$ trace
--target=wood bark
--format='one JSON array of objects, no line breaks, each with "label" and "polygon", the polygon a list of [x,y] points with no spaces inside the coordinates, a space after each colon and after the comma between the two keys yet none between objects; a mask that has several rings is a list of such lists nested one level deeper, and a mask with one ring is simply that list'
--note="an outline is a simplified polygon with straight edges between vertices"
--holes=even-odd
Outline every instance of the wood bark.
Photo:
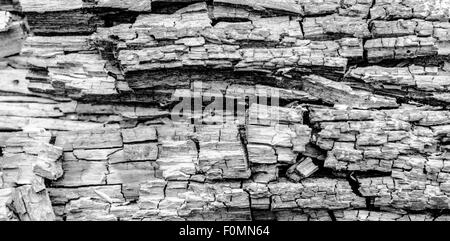
[{"label": "wood bark", "polygon": [[213,0],[126,0],[0,0],[0,220],[119,220],[397,220],[450,220],[450,61],[450,2],[442,0]]}]

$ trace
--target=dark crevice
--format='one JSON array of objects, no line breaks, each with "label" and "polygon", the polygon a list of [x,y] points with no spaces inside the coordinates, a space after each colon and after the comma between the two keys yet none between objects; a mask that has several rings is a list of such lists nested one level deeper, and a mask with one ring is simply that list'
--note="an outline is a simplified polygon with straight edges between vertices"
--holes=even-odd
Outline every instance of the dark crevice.
[{"label": "dark crevice", "polygon": [[287,165],[281,165],[277,166],[278,170],[278,178],[285,178],[289,179],[289,177],[287,175],[287,171],[291,165],[285,164]]},{"label": "dark crevice", "polygon": [[252,207],[252,198],[250,198],[250,192],[246,190],[243,191],[246,192],[249,198],[248,197],[249,202],[250,220],[252,221],[256,220],[255,218],[254,209]]},{"label": "dark crevice", "polygon": [[360,187],[360,185],[355,172],[352,172],[348,174],[347,179],[350,185],[352,190],[357,196],[362,197],[365,199],[366,209],[370,211],[380,211],[380,209],[374,206],[375,201],[375,197],[369,197],[362,195],[362,194],[359,189]]},{"label": "dark crevice", "polygon": [[[85,9],[81,9],[69,11],[60,11],[41,13],[31,12],[27,12],[26,17],[29,25],[34,35],[39,36],[78,36],[89,35],[95,32],[98,27],[110,27],[125,23],[134,23],[138,15],[142,14],[142,12],[129,11],[111,8],[87,8]],[[66,19],[74,20],[71,22],[67,22]]]},{"label": "dark crevice", "polygon": [[50,142],[49,143],[53,145],[55,145],[56,141],[56,136],[52,135],[50,139]]},{"label": "dark crevice", "polygon": [[363,55],[362,62],[357,63],[358,66],[363,65],[369,65],[368,52],[366,48],[365,49],[366,42],[370,39],[368,38],[363,38],[362,41],[363,51]]},{"label": "dark crevice", "polygon": [[380,208],[376,207],[375,206],[375,198],[377,197],[365,197],[366,207],[367,210],[372,211],[381,211]]},{"label": "dark crevice", "polygon": [[430,211],[432,218],[433,216],[433,221],[440,217],[440,216],[445,215],[450,215],[450,210],[446,209],[440,209],[438,210],[429,210],[429,213]]},{"label": "dark crevice", "polygon": [[[50,185],[46,185],[46,187],[53,188],[70,189],[84,188],[93,187],[106,187],[110,186],[110,187],[119,185],[121,184],[89,184],[85,185],[69,186],[60,185],[56,184],[56,186],[54,183],[50,183]],[[60,180],[64,179],[64,173],[63,175],[60,179]],[[141,161],[144,162],[154,162],[152,161]],[[114,163],[117,164],[124,164],[122,163]],[[135,163],[137,163],[136,161]],[[52,180],[51,182],[53,182]]]},{"label": "dark crevice", "polygon": [[304,111],[302,116],[303,122],[304,125],[311,126],[312,124],[311,125],[310,115],[310,111],[308,106],[305,106],[307,110],[308,111]]},{"label": "dark crevice", "polygon": [[356,181],[358,178],[371,178],[382,177],[391,176],[392,172],[383,172],[375,170],[367,170],[365,171],[352,171],[352,173],[351,174],[355,177]]},{"label": "dark crevice", "polygon": [[369,61],[369,60],[357,63],[357,67],[367,67],[377,65],[375,66],[386,67],[398,67],[416,65],[427,67],[434,66],[438,67],[443,66],[444,62],[450,61],[450,56],[445,56],[435,54],[437,55],[428,56],[424,56],[406,59],[383,59],[379,61]]},{"label": "dark crevice", "polygon": [[199,0],[197,1],[175,2],[171,1],[165,2],[156,1],[152,1],[151,6],[152,11],[151,9],[152,14],[172,14],[181,9],[193,4],[201,2],[206,2],[203,0]]},{"label": "dark crevice", "polygon": [[297,21],[299,22],[301,33],[302,31],[302,35],[304,38],[305,34],[304,27],[303,25],[303,21],[301,20]]},{"label": "dark crevice", "polygon": [[[308,178],[321,178],[340,179],[346,179],[347,175],[347,173],[342,172],[338,172],[328,168],[320,167],[319,165],[319,170],[317,171]],[[313,158],[313,161],[317,166],[316,161],[315,163]]]},{"label": "dark crevice", "polygon": [[117,12],[115,13],[110,13],[102,15],[101,18],[104,22],[103,28],[104,27],[111,27],[115,26],[119,24],[130,23],[134,23],[139,15],[143,13],[137,12]]},{"label": "dark crevice", "polygon": [[220,22],[239,23],[237,22],[247,22],[251,21],[247,18],[228,18],[222,17],[220,18],[213,18],[212,21],[211,25],[214,27],[216,25]]},{"label": "dark crevice", "polygon": [[44,32],[34,32],[34,35],[37,36],[47,37],[56,36],[85,36],[90,35],[96,31],[86,31],[68,32],[56,32],[46,31]]},{"label": "dark crevice", "polygon": [[355,175],[354,176],[354,172],[352,172],[347,175],[347,179],[350,185],[352,190],[357,196],[362,197],[364,197],[363,196],[359,190],[360,186],[360,185]]},{"label": "dark crevice", "polygon": [[[200,142],[197,138],[193,137],[190,137],[190,139],[194,144],[196,148],[197,154],[197,159],[199,158],[200,152]],[[197,131],[194,126],[194,134]]]},{"label": "dark crevice", "polygon": [[327,211],[331,219],[331,221],[334,221],[332,222],[336,221],[337,221],[337,220],[333,211],[331,210],[329,210]]},{"label": "dark crevice", "polygon": [[367,17],[368,21],[371,21],[371,17],[372,18],[370,9],[371,9],[375,6],[376,2],[376,0],[372,0],[371,6],[370,6]]},{"label": "dark crevice", "polygon": [[245,158],[247,161],[247,165],[250,166],[249,159],[249,157],[247,147],[248,142],[247,141],[247,133],[246,126],[244,125],[239,125],[238,127],[239,137],[241,144],[242,147],[244,151],[245,157]]}]

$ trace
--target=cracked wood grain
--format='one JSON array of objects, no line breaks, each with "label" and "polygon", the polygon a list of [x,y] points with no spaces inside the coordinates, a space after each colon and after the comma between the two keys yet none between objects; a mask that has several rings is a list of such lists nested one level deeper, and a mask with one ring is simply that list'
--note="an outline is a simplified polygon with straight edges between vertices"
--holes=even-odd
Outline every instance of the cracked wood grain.
[{"label": "cracked wood grain", "polygon": [[297,0],[213,0],[66,1],[54,0],[2,0],[0,4],[0,220],[119,221],[182,220],[409,221],[449,220],[450,214],[450,113],[448,109],[450,98],[449,30],[450,4],[447,0]]}]

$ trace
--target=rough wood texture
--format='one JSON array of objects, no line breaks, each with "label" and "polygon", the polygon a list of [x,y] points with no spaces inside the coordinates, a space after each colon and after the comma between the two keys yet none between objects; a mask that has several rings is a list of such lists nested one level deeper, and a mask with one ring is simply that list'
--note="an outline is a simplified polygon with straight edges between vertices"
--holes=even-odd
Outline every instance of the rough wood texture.
[{"label": "rough wood texture", "polygon": [[27,35],[27,28],[24,22],[17,16],[11,13],[0,9],[0,58],[9,56],[20,53],[22,45],[22,43],[25,39]]},{"label": "rough wood texture", "polygon": [[372,220],[391,221],[420,220],[450,220],[450,74],[450,2],[442,0],[213,0],[141,0],[137,1],[97,0],[0,0],[0,220],[325,220]]}]

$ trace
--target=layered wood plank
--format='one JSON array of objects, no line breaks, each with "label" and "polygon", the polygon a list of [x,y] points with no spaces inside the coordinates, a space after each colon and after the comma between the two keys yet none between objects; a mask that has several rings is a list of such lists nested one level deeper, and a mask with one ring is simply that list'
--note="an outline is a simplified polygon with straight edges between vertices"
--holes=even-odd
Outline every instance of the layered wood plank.
[{"label": "layered wood plank", "polygon": [[115,1],[8,0],[0,2],[0,88],[0,220],[391,220],[447,220],[450,201],[449,161],[450,139],[448,38],[450,2],[443,0],[319,0],[261,0],[169,1],[159,0]]}]

